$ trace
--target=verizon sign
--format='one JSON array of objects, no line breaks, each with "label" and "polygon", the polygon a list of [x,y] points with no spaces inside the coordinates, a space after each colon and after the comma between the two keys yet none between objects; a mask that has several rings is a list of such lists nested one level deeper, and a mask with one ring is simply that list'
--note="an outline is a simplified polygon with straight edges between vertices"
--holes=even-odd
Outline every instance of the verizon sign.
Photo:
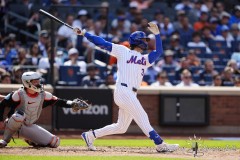
[{"label": "verizon sign", "polygon": [[109,110],[107,105],[93,105],[88,108],[90,109],[84,110],[80,110],[77,112],[72,111],[72,109],[70,108],[61,108],[63,109],[63,113],[66,115],[77,115],[75,114],[80,115],[107,115],[109,114]]},{"label": "verizon sign", "polygon": [[86,110],[81,110],[77,112],[73,112],[71,108],[69,108],[55,107],[54,114],[55,129],[96,129],[112,123],[112,111],[113,97],[112,90],[108,89],[98,89],[71,87],[56,87],[56,96],[60,98],[68,99],[73,100],[74,98],[78,98],[81,97],[89,102],[92,105]]}]

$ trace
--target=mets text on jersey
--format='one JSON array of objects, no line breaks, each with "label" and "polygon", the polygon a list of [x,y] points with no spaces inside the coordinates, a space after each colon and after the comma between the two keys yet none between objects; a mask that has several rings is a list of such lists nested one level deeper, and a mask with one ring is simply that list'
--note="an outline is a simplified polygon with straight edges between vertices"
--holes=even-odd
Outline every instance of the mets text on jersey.
[{"label": "mets text on jersey", "polygon": [[141,59],[137,60],[137,56],[131,56],[130,60],[127,60],[127,63],[131,63],[143,65],[146,65],[146,60],[143,56]]}]

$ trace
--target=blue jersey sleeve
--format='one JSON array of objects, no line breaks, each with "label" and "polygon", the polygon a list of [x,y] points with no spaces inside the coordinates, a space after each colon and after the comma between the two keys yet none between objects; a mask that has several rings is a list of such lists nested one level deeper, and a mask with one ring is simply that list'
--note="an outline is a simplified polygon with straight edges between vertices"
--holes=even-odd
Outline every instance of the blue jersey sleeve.
[{"label": "blue jersey sleeve", "polygon": [[98,36],[93,35],[87,32],[86,32],[84,36],[91,42],[95,44],[97,46],[110,52],[112,51],[112,43],[109,42],[104,40],[104,39]]},{"label": "blue jersey sleeve", "polygon": [[160,37],[160,34],[159,34],[155,36],[156,40],[156,51],[154,51],[150,52],[148,56],[149,61],[150,65],[152,63],[163,54],[162,41]]}]

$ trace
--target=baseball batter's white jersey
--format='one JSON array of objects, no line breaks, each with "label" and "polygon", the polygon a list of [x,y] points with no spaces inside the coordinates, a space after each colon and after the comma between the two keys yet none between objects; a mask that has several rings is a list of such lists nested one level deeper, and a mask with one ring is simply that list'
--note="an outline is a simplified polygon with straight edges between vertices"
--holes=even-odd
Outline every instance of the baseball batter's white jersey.
[{"label": "baseball batter's white jersey", "polygon": [[117,64],[118,71],[117,72],[117,83],[125,83],[129,86],[131,87],[135,87],[137,90],[141,85],[142,79],[147,69],[147,68],[151,66],[148,59],[148,55],[143,55],[140,53],[134,50],[130,50],[130,49],[122,45],[112,44],[112,51],[110,54],[116,57],[118,61]]},{"label": "baseball batter's white jersey", "polygon": [[124,46],[120,45],[112,44],[112,50],[110,54],[117,58],[117,65],[118,69],[117,74],[117,81],[116,88],[114,92],[114,101],[119,107],[118,119],[117,123],[112,124],[96,130],[94,130],[96,137],[100,137],[113,134],[118,134],[126,132],[132,120],[134,120],[142,130],[147,137],[149,137],[149,132],[153,130],[152,126],[151,126],[147,115],[136,96],[136,92],[132,89],[133,87],[137,89],[140,87],[144,74],[147,68],[151,65],[148,59],[148,55],[143,55],[135,50],[131,50]]}]

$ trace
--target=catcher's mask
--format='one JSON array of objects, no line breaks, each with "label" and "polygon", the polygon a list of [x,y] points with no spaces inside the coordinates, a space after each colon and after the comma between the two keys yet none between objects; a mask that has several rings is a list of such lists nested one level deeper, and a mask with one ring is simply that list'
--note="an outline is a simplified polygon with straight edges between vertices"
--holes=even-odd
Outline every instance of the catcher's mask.
[{"label": "catcher's mask", "polygon": [[[24,87],[39,93],[39,92],[43,91],[43,85],[41,84],[41,80],[42,78],[40,74],[36,72],[25,72],[24,74],[23,72],[22,78],[22,82]],[[32,84],[32,80],[39,80],[40,83],[38,84]]]}]

